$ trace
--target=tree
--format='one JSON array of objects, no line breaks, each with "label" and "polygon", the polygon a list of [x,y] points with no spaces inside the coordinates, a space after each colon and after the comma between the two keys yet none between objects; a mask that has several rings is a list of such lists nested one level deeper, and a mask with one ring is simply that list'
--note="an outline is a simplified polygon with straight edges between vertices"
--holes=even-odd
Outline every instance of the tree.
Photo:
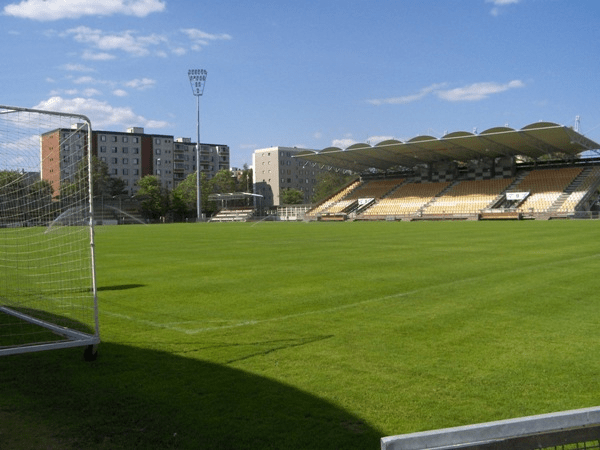
[{"label": "tree", "polygon": [[[93,197],[112,197],[118,195],[126,194],[126,188],[125,181],[119,178],[110,176],[108,165],[95,156],[92,156],[91,161],[92,169]],[[76,187],[87,186],[88,175],[87,160],[85,159],[78,164],[78,168],[71,182],[65,182],[61,183],[61,197],[68,196],[71,191]]]},{"label": "tree", "polygon": [[165,215],[168,209],[169,201],[168,195],[163,188],[158,177],[153,175],[148,175],[138,180],[137,184],[140,188],[135,195],[140,201],[142,210],[146,217],[155,220]]},{"label": "tree", "polygon": [[99,159],[95,156],[92,156],[92,175],[94,196],[103,196],[112,197],[118,195],[126,194],[126,188],[125,181],[117,177],[113,177],[109,175],[109,169],[107,164]]},{"label": "tree", "polygon": [[340,173],[326,172],[318,175],[313,195],[312,202],[317,203],[322,200],[323,200],[332,195],[342,187],[353,179],[355,175],[349,175]]},{"label": "tree", "polygon": [[285,189],[281,191],[280,196],[280,204],[292,205],[296,204],[300,204],[304,203],[304,194],[300,190],[289,188],[290,189]]},{"label": "tree", "polygon": [[177,219],[181,220],[188,217],[192,217],[197,205],[196,204],[197,193],[196,178],[196,173],[192,173],[186,177],[186,179],[178,184],[171,192],[172,205],[173,211]]},{"label": "tree", "polygon": [[[184,181],[180,182],[171,194],[173,212],[181,219],[188,217],[197,217],[197,185],[196,172],[188,175]],[[204,172],[200,172],[201,205],[202,213],[209,215],[216,210],[216,206],[214,202],[210,202],[208,198],[212,190],[211,180],[209,180]]]},{"label": "tree", "polygon": [[23,191],[25,187],[25,182],[20,172],[4,170],[5,171],[0,171],[0,217],[18,217],[22,220],[22,206],[25,201],[23,197]]},{"label": "tree", "polygon": [[47,220],[51,218],[54,211],[54,206],[52,201],[53,193],[53,188],[49,181],[41,179],[35,182],[28,187],[28,196],[32,199],[32,203],[35,207],[32,212],[33,212],[34,219]]},{"label": "tree", "polygon": [[235,192],[236,186],[236,179],[229,170],[223,169],[216,173],[214,177],[210,181],[210,189],[211,193],[230,193]]},{"label": "tree", "polygon": [[247,164],[244,164],[242,173],[241,174],[237,181],[237,186],[236,191],[240,192],[253,193],[253,173],[252,169],[248,168]]}]

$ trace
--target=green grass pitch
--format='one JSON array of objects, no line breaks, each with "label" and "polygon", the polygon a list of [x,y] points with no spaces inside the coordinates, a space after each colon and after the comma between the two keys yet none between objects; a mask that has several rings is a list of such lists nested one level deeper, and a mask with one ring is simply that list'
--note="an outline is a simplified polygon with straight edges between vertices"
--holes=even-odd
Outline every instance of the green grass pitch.
[{"label": "green grass pitch", "polygon": [[80,348],[0,358],[0,448],[79,448],[102,449],[159,448],[197,449],[333,449],[378,448],[382,436],[600,405],[599,318],[600,223],[596,221],[526,221],[518,222],[412,222],[190,224],[96,227],[101,343],[97,362],[83,363]]}]

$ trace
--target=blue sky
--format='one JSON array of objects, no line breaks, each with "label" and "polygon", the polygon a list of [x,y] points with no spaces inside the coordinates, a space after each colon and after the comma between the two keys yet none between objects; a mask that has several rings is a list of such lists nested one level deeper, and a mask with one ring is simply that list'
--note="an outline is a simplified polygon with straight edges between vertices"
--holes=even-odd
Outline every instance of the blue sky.
[{"label": "blue sky", "polygon": [[95,129],[122,131],[131,126],[143,126],[147,132],[196,139],[196,103],[188,79],[188,69],[204,69],[209,72],[201,102],[201,142],[230,145],[232,166],[250,165],[253,150],[270,146],[295,146],[319,150],[333,145],[343,148],[357,142],[375,143],[386,138],[405,140],[423,134],[441,137],[445,132],[483,130],[496,126],[521,127],[540,120],[574,126],[576,115],[581,117],[580,132],[600,143],[600,40],[597,35],[600,2],[596,0],[334,0],[305,1],[269,0],[242,1],[154,0],[3,0],[0,4],[0,29],[1,37],[0,104],[76,112],[88,115]]}]

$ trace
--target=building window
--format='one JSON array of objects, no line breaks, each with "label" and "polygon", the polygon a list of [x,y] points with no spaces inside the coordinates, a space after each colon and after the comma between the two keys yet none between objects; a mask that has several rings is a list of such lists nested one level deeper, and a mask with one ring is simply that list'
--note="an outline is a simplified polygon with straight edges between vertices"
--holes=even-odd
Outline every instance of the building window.
[{"label": "building window", "polygon": [[133,158],[132,161],[133,164],[135,165],[139,164],[139,159],[137,158]]},{"label": "building window", "polygon": [[139,154],[139,148],[135,147],[137,148],[133,148],[133,153],[135,154]]},{"label": "building window", "polygon": [[160,144],[161,142],[159,138],[156,138],[155,140],[155,144]]},{"label": "building window", "polygon": [[101,146],[100,148],[100,152],[103,153],[107,152],[106,151],[106,146]]},{"label": "building window", "polygon": [[111,158],[111,162],[112,164],[116,164],[118,163],[118,159],[116,158]]},{"label": "building window", "polygon": [[139,169],[133,169],[133,175],[139,175]]},{"label": "building window", "polygon": [[161,153],[161,149],[156,149],[155,152],[156,155],[160,155]]},{"label": "building window", "polygon": [[125,143],[129,142],[128,141],[128,137],[127,136],[123,136],[122,138],[122,142]]},{"label": "building window", "polygon": [[106,135],[101,135],[100,137],[100,141],[102,142],[106,142]]},{"label": "building window", "polygon": [[117,136],[112,136],[111,138],[111,142],[117,142]]},{"label": "building window", "polygon": [[139,137],[133,137],[133,143],[139,143]]},{"label": "building window", "polygon": [[117,153],[118,150],[117,147],[111,147],[111,152],[113,153]]},{"label": "building window", "polygon": [[125,168],[124,170],[123,168],[123,175],[127,175],[129,174],[129,170]]},{"label": "building window", "polygon": [[125,154],[128,153],[128,147],[123,147],[122,152],[123,153]]},{"label": "building window", "polygon": [[128,164],[128,158],[123,158],[122,162],[124,163],[122,164]]}]

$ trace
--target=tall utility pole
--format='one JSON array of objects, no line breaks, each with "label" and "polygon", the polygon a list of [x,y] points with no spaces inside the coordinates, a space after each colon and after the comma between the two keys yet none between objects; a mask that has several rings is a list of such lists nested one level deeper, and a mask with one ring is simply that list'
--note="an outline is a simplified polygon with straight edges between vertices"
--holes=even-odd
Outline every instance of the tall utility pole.
[{"label": "tall utility pole", "polygon": [[200,136],[200,98],[203,94],[205,84],[207,75],[207,71],[203,69],[188,69],[188,75],[192,89],[193,95],[197,97],[197,134],[196,157],[196,166],[197,170],[196,173],[197,207],[197,221],[201,221],[202,217],[201,204],[200,173],[200,155],[201,151]]}]

